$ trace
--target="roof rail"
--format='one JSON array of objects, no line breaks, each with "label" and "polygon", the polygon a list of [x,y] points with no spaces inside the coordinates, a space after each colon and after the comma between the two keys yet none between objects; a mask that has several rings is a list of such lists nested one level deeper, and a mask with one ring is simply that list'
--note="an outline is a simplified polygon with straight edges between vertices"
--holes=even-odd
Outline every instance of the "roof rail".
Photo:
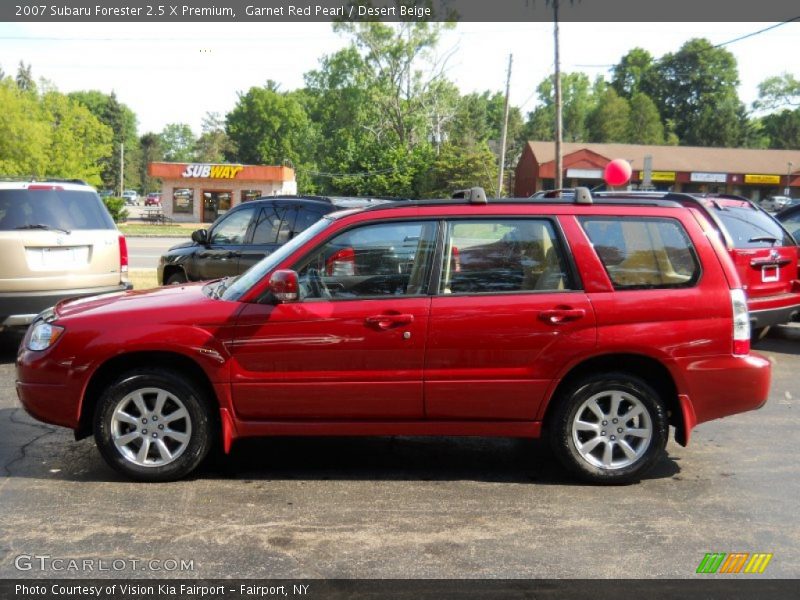
[{"label": "roof rail", "polygon": [[452,199],[464,199],[473,204],[487,204],[488,202],[485,191],[482,187],[475,186],[468,189],[460,190],[456,190],[452,195]]}]

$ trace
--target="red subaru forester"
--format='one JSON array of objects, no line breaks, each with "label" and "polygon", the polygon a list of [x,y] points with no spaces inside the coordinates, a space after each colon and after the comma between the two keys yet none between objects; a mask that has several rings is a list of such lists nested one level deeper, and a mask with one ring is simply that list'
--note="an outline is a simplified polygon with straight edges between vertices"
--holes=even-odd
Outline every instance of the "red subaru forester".
[{"label": "red subaru forester", "polygon": [[227,452],[235,439],[252,436],[409,435],[548,437],[561,463],[586,481],[616,483],[637,480],[662,457],[671,424],[683,445],[697,423],[761,407],[769,395],[770,362],[752,353],[746,300],[734,263],[701,207],[664,199],[593,197],[580,188],[573,199],[488,201],[477,187],[458,200],[408,202],[330,214],[237,278],[63,302],[36,318],[22,343],[17,360],[17,390],[24,407],[37,419],[75,429],[78,439],[92,433],[108,464],[133,478],[153,481],[181,478],[197,467],[217,438]]}]

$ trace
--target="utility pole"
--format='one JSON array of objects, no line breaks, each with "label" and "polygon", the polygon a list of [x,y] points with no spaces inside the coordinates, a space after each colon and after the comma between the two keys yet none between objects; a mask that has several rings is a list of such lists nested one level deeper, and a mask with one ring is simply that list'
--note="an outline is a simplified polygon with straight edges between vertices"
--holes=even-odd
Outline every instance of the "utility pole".
[{"label": "utility pole", "polygon": [[555,170],[554,189],[562,189],[563,185],[562,124],[562,102],[560,68],[560,58],[559,29],[558,13],[560,0],[552,0],[554,15],[554,61],[555,73],[554,77],[556,121],[555,124]]},{"label": "utility pole", "polygon": [[501,139],[500,162],[500,167],[498,180],[497,195],[499,199],[503,194],[503,188],[506,148],[507,142],[507,132],[509,113],[510,80],[511,76],[513,58],[513,54],[510,54],[509,57],[505,98],[504,113],[504,118]]},{"label": "utility pole", "polygon": [[120,161],[119,184],[119,197],[122,197],[124,192],[124,142],[121,142],[120,149]]}]

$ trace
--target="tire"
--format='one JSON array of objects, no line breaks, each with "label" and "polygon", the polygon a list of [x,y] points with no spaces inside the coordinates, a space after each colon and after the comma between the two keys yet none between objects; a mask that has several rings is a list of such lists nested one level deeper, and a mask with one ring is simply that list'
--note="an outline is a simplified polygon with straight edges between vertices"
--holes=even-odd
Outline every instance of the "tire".
[{"label": "tire", "polygon": [[[637,481],[662,458],[668,438],[669,427],[665,408],[658,394],[640,378],[624,373],[602,373],[583,379],[570,386],[556,399],[558,403],[548,425],[550,442],[557,457],[564,466],[584,481],[603,484],[623,484]],[[632,409],[637,413],[624,420]]]},{"label": "tire", "polygon": [[212,421],[208,403],[203,393],[177,372],[153,368],[142,368],[125,373],[105,390],[100,399],[94,415],[94,437],[101,455],[112,468],[133,479],[152,482],[177,480],[191,473],[205,458],[213,444]]},{"label": "tire", "polygon": [[179,285],[187,282],[186,274],[182,271],[174,273],[169,277],[165,283],[165,285]]},{"label": "tire", "polygon": [[767,334],[770,328],[768,325],[764,327],[752,328],[751,331],[751,344],[755,344],[764,338]]}]

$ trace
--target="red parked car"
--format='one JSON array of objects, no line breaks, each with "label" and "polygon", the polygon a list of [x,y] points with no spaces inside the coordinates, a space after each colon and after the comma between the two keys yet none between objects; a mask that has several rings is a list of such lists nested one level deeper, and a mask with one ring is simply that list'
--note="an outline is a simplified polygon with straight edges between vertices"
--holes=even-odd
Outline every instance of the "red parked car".
[{"label": "red parked car", "polygon": [[147,195],[145,202],[145,206],[161,206],[161,194],[156,192],[152,192]]},{"label": "red parked car", "polygon": [[663,455],[671,424],[678,442],[685,445],[695,424],[760,407],[769,397],[770,362],[750,352],[749,316],[737,269],[702,207],[661,199],[593,198],[580,188],[572,199],[488,201],[478,189],[462,200],[422,201],[328,214],[239,277],[60,303],[37,318],[24,338],[17,360],[18,392],[25,409],[40,420],[74,429],[78,438],[93,434],[107,463],[133,478],[153,481],[180,478],[195,469],[219,437],[226,452],[237,438],[274,435],[411,435],[548,437],[560,462],[586,481],[617,483],[640,479]]}]

